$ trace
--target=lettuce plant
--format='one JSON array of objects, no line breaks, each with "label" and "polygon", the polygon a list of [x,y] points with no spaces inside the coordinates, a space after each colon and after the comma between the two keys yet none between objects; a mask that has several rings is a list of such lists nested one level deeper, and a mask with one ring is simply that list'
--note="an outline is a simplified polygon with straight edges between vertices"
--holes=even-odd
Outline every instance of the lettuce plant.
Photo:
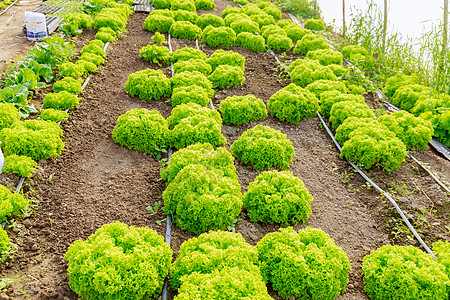
[{"label": "lettuce plant", "polygon": [[259,32],[259,24],[255,22],[250,19],[238,19],[230,24],[229,26],[233,29],[236,34],[238,34],[242,32],[257,33]]},{"label": "lettuce plant", "polygon": [[247,20],[251,21],[250,17],[244,13],[242,12],[238,13],[233,13],[229,14],[225,17],[224,18],[225,26],[229,26],[228,27],[234,22],[240,20]]},{"label": "lettuce plant", "polygon": [[28,156],[37,161],[42,159],[55,158],[61,154],[64,144],[60,137],[63,133],[60,127],[55,123],[50,121],[36,120],[27,120],[23,122],[14,122],[10,128],[5,128],[0,131],[0,142],[2,142],[2,148],[6,157],[15,154],[21,156]]},{"label": "lettuce plant", "polygon": [[46,108],[50,108],[63,110],[68,109],[72,109],[78,106],[79,104],[79,99],[76,95],[72,94],[65,90],[60,92],[54,93],[48,93],[44,98],[43,103],[43,107]]},{"label": "lettuce plant", "polygon": [[20,121],[20,114],[13,104],[9,103],[0,103],[0,132],[3,128],[7,128],[9,127],[16,121]]},{"label": "lettuce plant", "polygon": [[[348,135],[348,139],[343,145],[341,152],[341,158],[346,158],[355,163],[361,165],[366,169],[368,169],[375,165],[383,168],[388,173],[398,169],[404,161],[407,153],[405,145],[401,140],[396,137],[394,133],[389,130],[384,126],[380,126],[373,123],[369,123],[352,130]],[[345,102],[341,102],[336,105]]]},{"label": "lettuce plant", "polygon": [[[341,52],[344,58],[353,62],[363,60],[365,60],[366,56],[370,55],[369,54],[367,49],[359,45],[349,45],[342,48]],[[389,97],[392,96],[391,94]]]},{"label": "lettuce plant", "polygon": [[223,172],[225,177],[237,179],[236,169],[234,165],[234,159],[229,151],[222,147],[214,148],[210,143],[200,143],[196,144],[190,145],[185,148],[181,149],[173,154],[170,161],[166,169],[161,169],[160,171],[162,179],[166,181],[168,185],[184,167],[193,164],[200,164],[206,167],[208,170],[217,169]]},{"label": "lettuce plant", "polygon": [[284,51],[289,51],[294,45],[291,39],[285,35],[273,34],[267,37],[267,44],[270,50],[271,49],[277,51],[281,51],[286,52]]},{"label": "lettuce plant", "polygon": [[267,14],[261,9],[256,5],[251,3],[249,4],[247,4],[242,7],[242,12],[250,16],[253,15]]},{"label": "lettuce plant", "polygon": [[98,66],[99,65],[104,63],[105,59],[100,55],[99,55],[92,53],[84,52],[80,57],[80,59],[91,62]]},{"label": "lettuce plant", "polygon": [[3,173],[7,173],[11,172],[20,176],[21,177],[31,177],[37,165],[37,164],[32,158],[25,156],[19,156],[14,154],[9,156],[5,157],[5,162],[3,167],[2,170]]},{"label": "lettuce plant", "polygon": [[233,29],[226,27],[213,27],[212,25],[208,25],[203,31],[202,42],[212,47],[226,47],[228,48],[234,45],[236,40],[236,34]]},{"label": "lettuce plant", "polygon": [[307,68],[312,70],[312,71],[321,67],[320,63],[316,60],[299,58],[291,63],[288,67],[287,70],[289,73],[293,71],[296,67],[300,66],[303,68]]},{"label": "lettuce plant", "polygon": [[396,137],[392,132],[387,132],[390,130],[385,126],[377,121],[379,120],[372,117],[368,118],[364,118],[357,116],[351,116],[353,117],[346,118],[344,122],[337,128],[335,136],[340,145],[343,145],[349,138],[350,133],[362,127],[366,126],[371,128],[375,128],[374,130],[386,132],[388,137]]},{"label": "lettuce plant", "polygon": [[333,129],[337,129],[342,123],[345,119],[349,117],[356,116],[360,118],[368,118],[373,117],[373,113],[369,106],[365,103],[361,103],[352,101],[341,101],[343,102],[338,102],[332,105],[330,112],[330,120]]},{"label": "lettuce plant", "polygon": [[[298,25],[295,23],[289,18],[290,19],[282,19],[277,21],[277,25],[284,29],[294,25]],[[300,27],[302,28],[301,25]]]},{"label": "lettuce plant", "polygon": [[200,16],[197,21],[196,24],[198,26],[203,30],[209,25],[213,26],[214,27],[220,27],[225,26],[225,23],[222,17],[211,14],[204,14]]},{"label": "lettuce plant", "polygon": [[1,228],[0,229],[0,253],[7,251],[10,247],[10,240],[6,231]]},{"label": "lettuce plant", "polygon": [[174,74],[176,74],[184,72],[190,72],[197,71],[207,76],[211,73],[212,69],[212,67],[208,64],[207,64],[205,60],[201,59],[188,59],[190,60],[176,62],[173,66]]},{"label": "lettuce plant", "polygon": [[197,10],[212,10],[217,7],[216,6],[213,0],[194,0],[195,5]]},{"label": "lettuce plant", "polygon": [[123,115],[119,116],[117,123],[112,133],[112,137],[115,142],[134,150],[152,154],[166,148],[167,146],[170,133],[167,122],[158,111],[154,110],[140,109],[132,109]]},{"label": "lettuce plant", "polygon": [[74,62],[67,62],[60,65],[59,66],[59,75],[62,77],[71,77],[75,79],[77,79],[86,74],[86,70],[83,65],[72,63]]},{"label": "lettuce plant", "polygon": [[171,100],[171,106],[175,107],[180,104],[195,103],[201,106],[205,107],[211,100],[206,89],[196,85],[191,85],[189,86],[181,86],[173,89]]},{"label": "lettuce plant", "polygon": [[258,125],[245,131],[231,146],[231,151],[234,156],[242,160],[243,164],[252,163],[254,170],[263,170],[274,166],[284,170],[288,168],[295,153],[292,144],[282,132],[266,126]]},{"label": "lettuce plant", "polygon": [[312,51],[320,49],[326,49],[330,48],[330,46],[328,42],[321,36],[317,34],[307,34],[299,41],[298,41],[293,51],[294,54],[306,54],[310,51]]},{"label": "lettuce plant", "polygon": [[169,32],[170,29],[172,25],[175,21],[174,18],[161,15],[152,14],[154,15],[149,15],[145,20],[143,25],[143,29],[145,30],[152,31],[165,32]]},{"label": "lettuce plant", "polygon": [[183,39],[193,40],[200,39],[202,35],[202,31],[200,27],[189,22],[185,21],[178,21],[173,23],[169,30],[169,32],[173,37]]},{"label": "lettuce plant", "polygon": [[195,85],[204,88],[207,93],[209,98],[212,98],[214,94],[214,90],[212,88],[212,84],[205,75],[197,71],[188,72],[190,71],[186,71],[184,72],[178,73],[170,79],[172,89],[176,89],[178,87]]},{"label": "lettuce plant", "polygon": [[108,27],[103,27],[96,33],[95,38],[98,40],[100,40],[105,43],[107,42],[111,42],[116,41],[116,37],[110,33],[103,29],[106,28],[111,29]]},{"label": "lettuce plant", "polygon": [[293,83],[304,88],[310,84],[319,80],[337,81],[336,74],[335,76],[333,72],[329,67],[320,66],[316,68],[314,63],[312,64],[308,64],[300,65],[294,68],[290,73],[290,78]]},{"label": "lettuce plant", "polygon": [[24,209],[29,205],[29,201],[26,197],[25,199],[22,194],[14,193],[10,192],[10,190],[4,186],[0,184],[0,222],[6,221],[9,216],[20,216],[20,210]]},{"label": "lettuce plant", "polygon": [[193,0],[171,0],[171,10],[174,11],[179,10],[183,10],[192,12],[196,12],[196,8],[195,4]]},{"label": "lettuce plant", "polygon": [[262,1],[258,3],[258,7],[259,7],[266,13],[274,18],[274,19],[279,20],[282,18],[282,13],[281,11],[274,3],[266,1]]},{"label": "lettuce plant", "polygon": [[199,17],[196,12],[194,12],[183,10],[176,10],[178,11],[174,11],[174,20],[177,21],[185,21],[190,22],[194,24],[196,24],[197,21]]},{"label": "lettuce plant", "polygon": [[76,62],[76,65],[82,66],[85,71],[84,71],[83,75],[88,75],[86,74],[94,73],[96,72],[98,68],[97,67],[94,63],[80,59]]},{"label": "lettuce plant", "polygon": [[77,240],[69,247],[64,257],[68,262],[69,287],[81,297],[92,299],[155,299],[160,293],[164,283],[164,279],[168,275],[172,258],[172,249],[164,242],[164,238],[148,227],[139,228],[118,222],[108,224],[105,224],[86,240]]},{"label": "lettuce plant", "polygon": [[226,143],[226,138],[221,133],[221,127],[213,118],[203,115],[194,115],[183,118],[172,130],[170,136],[170,146],[177,149],[181,149],[189,145],[200,143],[209,143],[215,146],[224,146]]},{"label": "lettuce plant", "polygon": [[410,246],[400,246],[384,245],[363,258],[363,265],[362,269],[365,284],[364,289],[371,299],[423,299],[444,300],[448,299],[448,277],[445,273],[445,268],[434,260],[432,257],[416,247]]},{"label": "lettuce plant", "polygon": [[65,62],[70,60],[76,50],[73,43],[55,35],[49,36],[43,39],[42,43],[36,43],[33,48],[29,50],[28,57],[33,59],[40,64],[47,64],[54,68],[58,65]]},{"label": "lettuce plant", "polygon": [[189,47],[185,47],[177,50],[172,53],[171,57],[171,61],[175,63],[179,61],[185,61],[191,59],[198,59],[205,60],[207,59],[207,55],[202,51],[198,49]]},{"label": "lettuce plant", "polygon": [[70,13],[66,15],[65,16],[61,22],[59,29],[61,31],[68,36],[73,35],[77,36],[82,33],[82,28],[88,28],[92,27],[92,18],[90,15],[83,13]]},{"label": "lettuce plant", "polygon": [[240,54],[236,52],[231,51],[227,51],[220,49],[218,49],[207,59],[207,63],[211,65],[213,72],[219,65],[224,65],[237,66],[244,70],[245,64],[245,57]]},{"label": "lettuce plant", "polygon": [[216,269],[231,268],[238,268],[256,274],[260,274],[258,266],[258,256],[256,248],[247,243],[240,233],[235,233],[224,231],[212,231],[202,234],[197,237],[193,237],[181,244],[177,259],[174,263],[170,273],[170,283],[173,288],[177,290],[182,286],[183,277],[188,276],[194,273],[205,274],[213,273]]},{"label": "lettuce plant", "polygon": [[152,43],[157,44],[167,44],[167,40],[166,42],[164,34],[158,33],[160,32],[155,32],[155,33],[152,37]]},{"label": "lettuce plant", "polygon": [[55,82],[53,86],[53,91],[57,93],[62,91],[66,91],[73,94],[81,94],[82,90],[82,86],[80,81],[74,78],[70,77],[64,77],[64,78],[60,80]]},{"label": "lettuce plant", "polygon": [[342,93],[347,93],[348,90],[344,83],[340,82],[341,81],[321,80],[316,80],[318,81],[313,82],[306,87],[306,89],[310,91],[316,95],[316,97],[320,98],[322,93],[324,92],[336,90]]},{"label": "lettuce plant", "polygon": [[246,209],[251,222],[267,222],[271,224],[279,222],[282,226],[295,225],[308,219],[311,212],[311,205],[312,197],[304,186],[302,181],[296,177],[291,172],[285,171],[280,172],[276,171],[272,171],[262,172],[254,181],[250,183],[248,190],[244,195],[244,208]]},{"label": "lettuce plant", "polygon": [[305,28],[316,31],[322,31],[325,29],[325,25],[323,21],[319,19],[314,19],[313,18],[306,20],[306,21],[304,25]]},{"label": "lettuce plant", "polygon": [[152,63],[158,64],[158,66],[162,66],[167,65],[169,64],[170,56],[170,54],[169,49],[163,46],[159,46],[150,44],[149,45],[142,47],[139,52],[139,56]]},{"label": "lettuce plant", "polygon": [[[397,89],[403,86],[409,85],[413,85],[418,83],[418,79],[416,75],[414,75],[410,76],[399,73],[394,76],[387,79],[385,87],[383,91],[386,97],[391,98],[395,93]],[[344,51],[343,54],[345,58],[346,56],[344,55]]]},{"label": "lettuce plant", "polygon": [[251,21],[258,23],[258,24],[261,29],[263,26],[270,25],[274,25],[276,24],[274,19],[273,16],[265,14],[266,15],[260,14],[258,15],[251,15],[250,18]]},{"label": "lettuce plant", "polygon": [[169,0],[152,0],[152,4],[156,10],[169,9],[171,6],[171,1]]},{"label": "lettuce plant", "polygon": [[[104,46],[100,46],[97,44],[92,43],[92,40],[90,44],[83,47],[81,51],[81,54],[88,53],[98,55],[102,57],[104,57],[106,56],[106,52],[101,48]],[[99,40],[94,40],[102,43],[104,43]]]},{"label": "lettuce plant", "polygon": [[183,277],[182,282],[178,295],[173,298],[176,300],[190,300],[194,294],[198,300],[202,300],[215,299],[219,294],[223,299],[234,300],[246,299],[259,300],[272,300],[267,291],[267,288],[260,274],[251,272],[235,267],[234,268],[226,267],[222,269],[217,269],[207,274],[195,273]]},{"label": "lettuce plant", "polygon": [[347,255],[340,247],[336,245],[331,237],[321,230],[308,227],[297,232],[290,227],[265,235],[257,244],[258,256],[263,277],[271,283],[274,290],[284,299],[294,295],[296,299],[312,299],[331,300],[343,293],[348,282],[348,272],[351,268]]},{"label": "lettuce plant", "polygon": [[239,215],[242,207],[242,196],[239,183],[236,179],[225,177],[223,171],[216,169],[208,170],[205,166],[197,164],[192,164],[183,168],[176,176],[163,192],[164,210],[165,214],[171,214],[176,225],[190,233],[197,235],[208,230],[225,229],[233,224],[233,220]]},{"label": "lettuce plant", "polygon": [[438,114],[431,118],[434,130],[434,136],[439,139],[439,141],[443,143],[445,146],[450,147],[450,111],[448,110]]},{"label": "lettuce plant", "polygon": [[395,105],[405,110],[410,111],[415,105],[418,100],[422,98],[428,98],[433,95],[433,89],[429,87],[423,85],[417,84],[411,85],[404,85],[398,88],[391,99],[391,102]]},{"label": "lettuce plant", "polygon": [[269,36],[276,34],[277,35],[287,36],[287,35],[284,29],[276,25],[266,25],[268,26],[263,26],[261,29],[261,34],[267,42]]},{"label": "lettuce plant", "polygon": [[364,98],[364,97],[360,95],[344,94],[337,91],[332,91],[330,92],[326,92],[322,93],[321,97],[320,112],[324,117],[329,117],[331,109],[334,104],[339,102],[348,101],[355,102],[363,104],[365,103]]},{"label": "lettuce plant", "polygon": [[222,115],[224,122],[229,125],[240,125],[245,124],[259,120],[264,120],[267,116],[267,110],[265,105],[262,99],[256,98],[253,94],[242,96],[234,96],[228,97],[221,101],[219,109]]},{"label": "lettuce plant", "polygon": [[310,59],[314,59],[319,61],[323,66],[326,66],[331,64],[342,65],[343,61],[343,56],[340,52],[330,49],[332,48],[329,48],[325,49],[320,49],[308,52],[306,57]]},{"label": "lettuce plant", "polygon": [[415,117],[411,114],[405,111],[399,111],[393,113],[389,115],[384,115],[378,118],[378,121],[383,124],[388,128],[395,133],[398,138],[405,144],[407,149],[418,150],[426,148],[431,139],[433,135],[433,128],[431,122],[418,117]]},{"label": "lettuce plant", "polygon": [[52,121],[56,123],[62,121],[67,120],[69,116],[70,115],[66,112],[61,110],[49,108],[47,109],[45,109],[40,112],[39,117],[42,120],[48,121]]},{"label": "lettuce plant", "polygon": [[190,103],[192,104],[182,104],[173,109],[170,116],[167,119],[168,124],[170,129],[172,129],[181,122],[181,120],[190,116],[198,115],[202,115],[214,120],[215,123],[222,125],[222,119],[218,111],[214,110],[205,107],[199,106],[201,105]]},{"label": "lettuce plant", "polygon": [[170,95],[172,89],[171,88],[170,80],[167,78],[161,70],[145,69],[129,75],[125,87],[126,92],[130,94],[133,97],[138,95],[141,100],[149,101],[153,99],[157,100],[162,97],[166,97]]},{"label": "lettuce plant", "polygon": [[250,50],[256,52],[262,52],[266,51],[265,41],[263,37],[261,36],[246,32],[241,32],[243,33],[238,34],[236,40],[236,46],[242,47],[248,50]]},{"label": "lettuce plant", "polygon": [[[126,27],[128,16],[133,13],[129,5],[124,4],[124,6],[114,8],[110,7],[104,8],[94,17],[92,27],[97,30],[103,27],[108,27],[115,31],[123,31]],[[128,10],[123,8],[128,7]]]},{"label": "lettuce plant", "polygon": [[313,33],[311,31],[300,26],[296,24],[294,24],[284,28],[285,31],[287,36],[294,42],[292,43],[296,43],[302,39],[305,35]]},{"label": "lettuce plant", "polygon": [[445,267],[445,271],[446,275],[450,278],[450,242],[448,241],[443,241],[442,240],[435,242],[433,245],[433,250],[436,255],[436,260],[437,262]]},{"label": "lettuce plant", "polygon": [[242,13],[242,9],[238,7],[227,6],[223,11],[222,9],[221,16],[223,18],[225,18],[228,14],[237,13]]},{"label": "lettuce plant", "polygon": [[243,69],[238,66],[223,65],[219,65],[208,78],[212,83],[214,87],[224,88],[228,88],[242,84],[245,80],[244,73]]},{"label": "lettuce plant", "polygon": [[294,84],[291,84],[276,93],[269,99],[268,108],[272,116],[276,117],[281,121],[287,120],[287,121],[298,125],[300,120],[316,116],[316,113],[319,107],[318,100],[313,93]]}]

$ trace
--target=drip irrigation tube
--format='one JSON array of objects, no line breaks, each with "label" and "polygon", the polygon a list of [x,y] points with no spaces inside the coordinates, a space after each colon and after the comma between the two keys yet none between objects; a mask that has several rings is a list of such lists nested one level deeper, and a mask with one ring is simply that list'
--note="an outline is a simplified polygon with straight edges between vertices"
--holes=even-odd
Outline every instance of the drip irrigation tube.
[{"label": "drip irrigation tube", "polygon": [[[388,193],[383,190],[377,185],[361,170],[352,162],[350,160],[346,159],[350,164],[365,180],[390,201],[415,237],[427,252],[435,259],[436,257],[429,247],[425,243],[413,227],[406,217],[401,209],[396,202]],[[338,149],[341,152],[342,149],[324,120],[323,119],[319,112],[316,112],[322,124],[331,138]]]}]

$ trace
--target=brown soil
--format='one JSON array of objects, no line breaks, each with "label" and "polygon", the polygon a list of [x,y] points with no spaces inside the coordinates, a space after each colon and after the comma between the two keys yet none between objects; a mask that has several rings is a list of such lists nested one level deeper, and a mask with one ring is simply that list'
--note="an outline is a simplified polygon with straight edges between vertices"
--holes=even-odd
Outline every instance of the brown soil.
[{"label": "brown soil", "polygon": [[[157,109],[165,118],[170,115],[171,107],[161,101],[144,102],[125,93],[124,86],[129,74],[145,68],[158,68],[138,57],[139,49],[149,43],[152,33],[141,30],[146,14],[136,14],[130,17],[125,36],[109,48],[106,62],[91,79],[80,106],[71,112],[70,120],[63,124],[65,147],[62,155],[56,160],[40,162],[41,172],[26,183],[25,190],[37,200],[36,214],[8,231],[12,239],[19,246],[18,251],[2,271],[2,276],[16,280],[8,290],[9,298],[23,298],[22,290],[32,299],[78,299],[68,286],[67,263],[63,257],[69,245],[77,239],[85,239],[103,224],[118,221],[135,226],[149,226],[164,235],[165,221],[160,226],[156,222],[165,218],[162,212],[152,216],[144,208],[161,200],[165,184],[159,180],[159,162],[145,154],[130,150],[112,142],[111,133],[118,117],[133,108]],[[324,130],[322,130],[318,118],[306,119],[295,125],[270,117],[265,120],[239,126],[223,126],[222,132],[228,140],[227,149],[246,130],[258,124],[270,126],[283,132],[293,144],[296,154],[288,170],[301,179],[314,198],[310,220],[294,228],[299,229],[308,226],[324,229],[348,255],[352,266],[347,292],[336,299],[368,299],[364,292],[361,270],[362,258],[376,248],[389,243],[408,244],[408,236],[393,238],[392,231],[396,225],[388,222],[396,217],[380,193],[368,188],[362,178],[352,172],[350,165],[339,157],[339,153]],[[427,210],[424,214],[429,221],[439,219],[441,225],[430,225],[422,234],[428,242],[438,239],[450,239],[443,225],[448,223],[448,197],[431,178],[408,158],[400,169],[388,175],[376,168],[368,172],[371,178],[385,189],[396,191],[400,204],[413,212]],[[226,96],[253,94],[267,102],[272,94],[287,85],[289,81],[279,77],[274,57],[266,53],[254,53],[241,48],[231,48],[246,57],[245,81],[243,85],[217,92],[213,101],[215,108]],[[236,229],[253,246],[268,232],[276,231],[280,226],[249,222],[246,212],[242,212]],[[436,155],[431,149],[417,152],[416,157],[425,162],[444,180],[450,181],[450,163]],[[237,170],[243,193],[259,173],[235,159]],[[175,258],[181,244],[192,236],[177,227],[172,227],[172,245]],[[195,42],[173,39],[174,50],[187,45],[194,46]],[[215,1],[222,10],[229,2],[222,0]],[[201,46],[208,55],[216,49],[206,46]],[[273,299],[280,299],[272,290]],[[165,67],[164,72],[169,76],[170,70]],[[174,299],[171,290],[168,299]]]}]

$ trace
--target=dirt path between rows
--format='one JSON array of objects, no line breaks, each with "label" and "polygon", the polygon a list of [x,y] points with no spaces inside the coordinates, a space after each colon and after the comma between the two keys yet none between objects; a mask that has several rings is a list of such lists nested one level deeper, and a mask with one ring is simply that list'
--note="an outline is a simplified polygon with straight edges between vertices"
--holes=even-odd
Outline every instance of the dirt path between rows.
[{"label": "dirt path between rows", "polygon": [[[67,263],[63,257],[69,245],[77,239],[85,239],[103,225],[117,220],[133,226],[149,226],[164,235],[165,221],[160,226],[156,223],[165,217],[161,212],[151,217],[145,208],[161,200],[165,184],[159,180],[159,162],[145,154],[130,150],[112,142],[111,133],[118,117],[133,108],[157,109],[166,118],[170,115],[171,107],[162,101],[145,102],[127,95],[123,89],[128,75],[141,69],[158,67],[146,62],[138,56],[139,49],[149,43],[152,33],[142,31],[145,14],[136,14],[130,17],[125,36],[107,50],[107,62],[91,79],[80,106],[72,112],[69,121],[63,125],[65,146],[63,153],[57,160],[41,162],[42,171],[25,188],[39,200],[36,213],[12,231],[12,238],[19,246],[15,259],[2,270],[2,277],[14,278],[15,282],[7,294],[12,298],[23,299],[23,291],[32,299],[77,299],[77,295],[70,290],[66,270]],[[336,299],[368,299],[363,290],[361,267],[363,257],[384,244],[397,242],[389,237],[389,227],[383,223],[388,212],[381,196],[372,189],[365,188],[363,180],[354,175],[349,177],[349,182],[343,183],[342,174],[351,173],[350,166],[340,158],[330,139],[320,126],[318,118],[305,119],[296,126],[270,117],[265,120],[241,126],[223,126],[222,132],[227,138],[227,149],[246,130],[258,124],[270,126],[285,133],[293,144],[296,154],[288,170],[301,179],[313,197],[311,218],[294,229],[310,226],[323,229],[345,250],[351,262],[350,281],[346,293]],[[243,85],[217,92],[213,101],[216,108],[226,96],[253,94],[267,102],[272,94],[287,85],[289,81],[278,77],[276,60],[267,53],[254,53],[241,48],[231,48],[246,57],[245,81]],[[412,187],[419,185],[432,200],[434,208],[444,208],[449,199],[429,177],[409,160],[399,170],[389,175],[375,169],[369,175],[385,188],[392,186],[392,182],[404,182]],[[249,222],[246,213],[241,212],[242,220],[235,229],[253,246],[267,233],[277,230],[280,226]],[[450,164],[428,149],[418,153],[419,158],[428,163],[444,179],[450,182]],[[243,192],[259,173],[237,160],[235,164]],[[172,233],[172,247],[175,257],[181,243],[192,236],[175,226]],[[408,199],[419,208],[432,205],[421,192],[413,191],[400,199]],[[196,45],[191,41],[173,39],[173,48]],[[229,3],[224,0],[216,0],[216,15]],[[439,229],[429,237],[436,238],[439,234],[448,239],[447,233]],[[202,45],[206,54],[211,54],[215,49]],[[164,72],[170,77],[170,70],[165,67]],[[281,299],[272,291],[273,299]],[[174,292],[170,291],[169,299],[173,299]]]}]

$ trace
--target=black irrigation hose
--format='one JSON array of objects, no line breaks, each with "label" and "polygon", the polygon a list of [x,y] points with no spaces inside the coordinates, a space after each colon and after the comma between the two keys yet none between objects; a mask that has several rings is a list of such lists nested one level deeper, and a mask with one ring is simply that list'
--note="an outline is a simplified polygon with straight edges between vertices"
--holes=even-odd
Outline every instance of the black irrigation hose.
[{"label": "black irrigation hose", "polygon": [[[406,217],[401,209],[396,202],[388,193],[383,190],[377,185],[361,170],[354,163],[347,159],[346,159],[355,170],[371,185],[391,202],[406,224],[410,230],[419,242],[430,255],[434,258],[436,257],[429,247],[425,243],[413,227]],[[341,152],[342,149],[324,120],[318,111],[317,114],[322,124],[331,138],[338,149]]]}]

